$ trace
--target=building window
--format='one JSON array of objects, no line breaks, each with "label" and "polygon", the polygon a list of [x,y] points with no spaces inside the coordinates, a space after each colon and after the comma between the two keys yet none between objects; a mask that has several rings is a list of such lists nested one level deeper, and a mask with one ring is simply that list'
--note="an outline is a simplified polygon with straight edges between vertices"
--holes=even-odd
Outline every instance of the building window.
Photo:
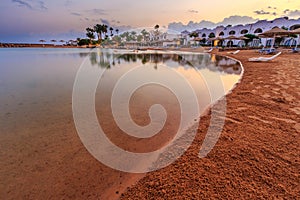
[{"label": "building window", "polygon": [[300,28],[300,24],[297,24],[292,26],[291,25],[290,30],[294,30]]},{"label": "building window", "polygon": [[219,35],[220,36],[224,36],[225,35],[224,32],[220,32]]},{"label": "building window", "polygon": [[214,38],[215,36],[215,34],[213,32],[209,34],[209,38]]},{"label": "building window", "polygon": [[233,30],[229,32],[229,35],[235,35],[237,33]]},{"label": "building window", "polygon": [[241,31],[240,34],[247,34],[249,32],[247,31],[249,30],[245,29]]},{"label": "building window", "polygon": [[260,28],[259,28],[255,30],[254,33],[262,33],[264,31]]}]

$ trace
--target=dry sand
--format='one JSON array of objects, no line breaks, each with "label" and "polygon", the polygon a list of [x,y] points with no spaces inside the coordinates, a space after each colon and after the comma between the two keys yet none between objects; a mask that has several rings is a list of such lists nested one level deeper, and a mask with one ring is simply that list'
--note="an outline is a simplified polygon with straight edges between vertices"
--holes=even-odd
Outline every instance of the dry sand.
[{"label": "dry sand", "polygon": [[[245,74],[243,80],[232,93],[227,96],[227,112],[226,123],[219,141],[211,153],[204,159],[198,159],[198,153],[210,119],[209,115],[202,117],[197,136],[193,144],[183,156],[169,167],[160,170],[146,175],[134,175],[115,171],[101,164],[90,155],[84,147],[77,136],[72,117],[71,98],[68,105],[57,107],[45,107],[45,102],[39,102],[42,111],[47,112],[49,108],[58,113],[58,117],[40,115],[36,121],[30,122],[24,121],[24,126],[15,123],[12,117],[18,117],[18,113],[3,113],[0,117],[0,121],[6,123],[9,128],[1,127],[0,166],[0,199],[115,199],[121,196],[124,199],[203,199],[207,198],[232,199],[296,199],[300,197],[299,173],[300,169],[299,161],[300,147],[299,143],[300,125],[300,67],[300,54],[284,54],[274,61],[267,63],[247,63],[247,58],[258,55],[252,51],[243,51],[233,56],[243,62],[245,69]],[[28,116],[33,111],[28,110]],[[135,186],[126,188],[135,183]],[[9,133],[13,130],[14,134]]]}]

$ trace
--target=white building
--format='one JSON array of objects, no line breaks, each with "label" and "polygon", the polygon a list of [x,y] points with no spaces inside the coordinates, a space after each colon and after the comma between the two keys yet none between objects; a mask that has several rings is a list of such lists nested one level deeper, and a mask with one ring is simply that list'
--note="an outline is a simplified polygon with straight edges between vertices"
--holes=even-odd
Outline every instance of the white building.
[{"label": "white building", "polygon": [[[252,34],[257,35],[264,32],[276,27],[282,28],[283,27],[289,30],[293,30],[299,28],[300,28],[300,19],[290,19],[286,17],[278,18],[270,21],[264,20],[257,21],[256,23],[243,25],[229,26],[219,26],[213,29],[206,29],[195,30],[199,35],[200,38],[205,38],[207,44],[209,44],[208,39],[212,37],[220,37],[225,38],[229,36],[234,36],[238,37],[243,36],[246,34]],[[272,43],[272,38],[262,38],[260,39],[256,39],[249,45],[254,46],[264,46]],[[218,45],[226,46],[230,46],[234,45],[239,46],[243,46],[245,41],[239,40],[224,40]],[[295,45],[300,41],[296,38],[287,38],[282,41],[281,45]],[[193,39],[188,36],[191,32],[185,31],[182,32],[182,36],[186,41],[184,43],[189,44],[187,43]]]}]

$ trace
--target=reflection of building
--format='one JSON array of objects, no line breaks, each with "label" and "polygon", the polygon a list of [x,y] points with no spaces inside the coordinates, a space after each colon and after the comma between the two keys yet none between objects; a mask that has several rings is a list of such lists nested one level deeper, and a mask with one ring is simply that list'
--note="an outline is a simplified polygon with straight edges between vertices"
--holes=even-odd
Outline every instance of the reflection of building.
[{"label": "reflection of building", "polygon": [[[243,25],[231,26],[230,25],[226,26],[219,26],[213,29],[208,29],[204,28],[204,29],[195,30],[199,35],[200,38],[206,39],[206,44],[209,44],[208,38],[220,37],[225,38],[230,36],[234,36],[238,37],[243,36],[246,34],[252,34],[257,35],[264,32],[276,27],[282,28],[286,28],[289,30],[294,30],[300,27],[300,19],[289,19],[286,17],[278,18],[271,21],[263,20],[257,21],[256,23]],[[254,46],[258,46],[262,44],[266,44],[271,43],[271,39],[265,38],[256,39],[249,45]],[[244,41],[240,40],[224,40],[222,43],[223,46],[230,46],[229,42],[232,45],[243,46]],[[281,45],[295,45],[298,40],[293,38],[286,37],[282,42]],[[190,32],[184,31],[182,34],[186,41],[186,43],[193,40],[189,36]]]}]

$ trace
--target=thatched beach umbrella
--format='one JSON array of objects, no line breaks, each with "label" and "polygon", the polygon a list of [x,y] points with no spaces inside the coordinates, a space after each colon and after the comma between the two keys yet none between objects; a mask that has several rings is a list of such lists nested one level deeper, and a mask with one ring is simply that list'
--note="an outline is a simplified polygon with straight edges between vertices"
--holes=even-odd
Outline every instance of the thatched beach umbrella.
[{"label": "thatched beach umbrella", "polygon": [[[45,43],[47,41],[42,39],[40,40],[39,41],[39,42],[44,43]],[[43,48],[44,46],[44,45],[43,43]]]},{"label": "thatched beach umbrella", "polygon": [[[225,39],[230,41],[235,40],[240,40],[239,37],[233,36],[228,36],[230,37],[226,37]],[[230,46],[231,48],[231,44],[230,42]]]},{"label": "thatched beach umbrella", "polygon": [[287,36],[291,33],[289,31],[279,28],[274,28],[270,30],[258,35],[259,37],[272,38],[273,38],[273,40],[271,48],[275,47],[274,46],[276,37],[280,37]]},{"label": "thatched beach umbrella", "polygon": [[220,40],[221,41],[225,39],[221,37],[215,37],[213,38],[209,38],[208,40],[212,42],[212,47],[213,45],[213,41],[219,40],[218,41]]},{"label": "thatched beach umbrella", "polygon": [[238,36],[239,40],[249,40],[250,38],[244,36],[240,36],[239,38]]},{"label": "thatched beach umbrella", "polygon": [[290,32],[291,33],[299,35],[298,38],[298,42],[296,44],[296,49],[298,46],[299,41],[300,43],[300,28],[299,28],[297,29],[296,29]]}]

